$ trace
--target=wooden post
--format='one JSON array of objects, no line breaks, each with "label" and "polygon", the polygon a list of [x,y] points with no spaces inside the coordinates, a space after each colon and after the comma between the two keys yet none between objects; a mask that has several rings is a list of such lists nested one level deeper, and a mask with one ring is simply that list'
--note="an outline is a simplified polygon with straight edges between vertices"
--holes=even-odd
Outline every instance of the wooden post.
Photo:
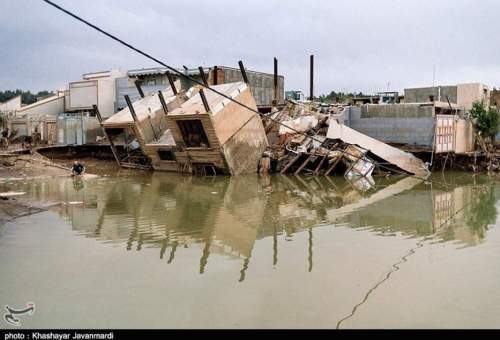
[{"label": "wooden post", "polygon": [[244,67],[243,63],[241,60],[238,62],[240,69],[244,82],[245,82],[248,86],[249,82],[246,72],[246,71]]},{"label": "wooden post", "polygon": [[138,119],[136,115],[135,110],[128,95],[124,95],[127,105],[132,116],[135,123],[136,122],[137,124],[138,120]]},{"label": "wooden post", "polygon": [[327,176],[331,173],[341,160],[343,158],[345,151],[343,151],[341,155],[339,157],[325,173],[324,175]]},{"label": "wooden post", "polygon": [[317,175],[319,172],[322,166],[328,155],[328,153],[326,153],[322,158],[320,162],[316,168],[314,172],[314,175]]},{"label": "wooden post", "polygon": [[175,96],[176,94],[177,96],[178,92],[176,88],[172,75],[168,70],[166,73],[166,75],[167,77],[171,88]]},{"label": "wooden post", "polygon": [[274,58],[274,96],[272,105],[276,107],[278,103],[278,62],[277,58]]},{"label": "wooden post", "polygon": [[309,156],[296,171],[294,174],[294,175],[298,175],[303,169],[310,161],[314,156],[314,152],[311,152],[311,154]]},{"label": "wooden post", "polygon": [[214,80],[213,81],[213,85],[218,85],[218,66],[214,66],[213,76]]},{"label": "wooden post", "polygon": [[288,169],[300,158],[302,154],[300,153],[299,153],[291,160],[290,160],[288,164],[282,169],[280,173],[283,174],[285,174]]},{"label": "wooden post", "polygon": [[100,125],[103,130],[105,137],[107,138],[111,148],[114,157],[119,167],[120,165],[121,167],[121,163],[115,146],[113,142],[107,133],[107,132],[103,125],[103,120],[97,107],[94,103],[93,108]]},{"label": "wooden post", "polygon": [[134,80],[136,81],[134,82],[137,89],[141,98],[144,98],[145,96],[141,87],[141,80],[137,79],[138,80]]},{"label": "wooden post", "polygon": [[204,93],[203,89],[200,89],[199,93],[203,103],[204,107],[207,113],[208,112],[210,111],[210,106],[209,108],[208,102]]},{"label": "wooden post", "polygon": [[204,72],[203,67],[200,66],[199,69],[200,75],[204,85],[206,86],[204,87],[209,87],[209,85],[207,79],[207,78]]},{"label": "wooden post", "polygon": [[319,172],[330,151],[335,147],[336,147],[337,144],[336,143],[331,147],[329,148],[327,153],[323,156],[320,162],[316,168],[314,172],[314,173],[316,176]]},{"label": "wooden post", "polygon": [[164,114],[167,115],[168,113],[168,108],[163,95],[162,91],[158,91],[158,96],[161,104],[164,111]]},{"label": "wooden post", "polygon": [[310,96],[309,98],[312,102],[314,98],[314,55],[311,55],[310,58]]}]

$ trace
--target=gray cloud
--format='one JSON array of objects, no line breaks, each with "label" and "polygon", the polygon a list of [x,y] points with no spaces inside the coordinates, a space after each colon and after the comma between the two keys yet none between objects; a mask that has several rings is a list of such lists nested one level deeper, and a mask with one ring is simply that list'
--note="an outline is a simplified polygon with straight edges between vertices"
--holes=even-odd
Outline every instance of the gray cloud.
[{"label": "gray cloud", "polygon": [[[500,86],[500,77],[497,66],[500,55],[497,40],[500,24],[496,17],[500,9],[500,2],[493,0],[416,0],[292,1],[266,0],[240,1],[218,0],[205,1],[117,0],[85,1],[55,0],[60,4],[174,66],[225,65],[234,67],[241,58],[249,69],[271,72],[274,55],[280,60],[280,73],[284,75],[286,89],[298,88],[306,91],[308,87],[308,57],[311,53],[316,55],[316,87],[318,92],[327,92],[333,89],[369,92],[431,84],[433,65],[436,69],[436,82],[441,84],[472,81],[481,81],[491,86]],[[38,0],[1,0],[0,8],[0,89],[24,88],[33,90],[63,88],[70,81],[79,79],[83,73],[114,68],[124,69],[154,66],[152,62],[102,36]]]}]

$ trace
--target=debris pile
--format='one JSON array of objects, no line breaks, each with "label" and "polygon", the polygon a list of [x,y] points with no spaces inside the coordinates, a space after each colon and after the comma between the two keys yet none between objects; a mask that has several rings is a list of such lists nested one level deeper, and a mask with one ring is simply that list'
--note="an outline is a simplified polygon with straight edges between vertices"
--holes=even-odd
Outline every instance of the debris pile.
[{"label": "debris pile", "polygon": [[326,109],[313,104],[293,101],[289,101],[283,110],[271,114],[270,118],[264,119],[265,128],[269,143],[261,161],[260,171],[264,173],[275,172],[293,174],[325,175],[342,174],[353,183],[361,179],[366,179],[357,184],[362,187],[367,186],[374,181],[370,178],[374,171],[381,173],[391,173],[424,174],[424,167],[422,162],[410,154],[364,135],[337,122],[336,117],[340,117],[343,107],[337,106]]}]

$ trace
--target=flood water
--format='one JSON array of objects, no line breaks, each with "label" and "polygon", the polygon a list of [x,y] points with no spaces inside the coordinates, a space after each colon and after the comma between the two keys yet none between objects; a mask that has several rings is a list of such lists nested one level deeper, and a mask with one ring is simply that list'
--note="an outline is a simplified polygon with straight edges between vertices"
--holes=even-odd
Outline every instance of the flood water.
[{"label": "flood water", "polygon": [[[454,173],[433,175],[431,183],[409,178],[376,179],[373,187],[366,190],[358,183],[352,184],[341,178],[279,176],[209,177],[187,177],[161,173],[127,172],[89,180],[65,178],[0,183],[0,191],[25,191],[27,197],[46,202],[63,202],[60,206],[45,212],[21,218],[0,228],[0,306],[21,307],[33,301],[37,308],[32,316],[20,316],[23,328],[390,328],[500,328],[500,233],[498,211],[500,195],[500,182],[486,176]],[[2,319],[0,327],[9,327]]]}]

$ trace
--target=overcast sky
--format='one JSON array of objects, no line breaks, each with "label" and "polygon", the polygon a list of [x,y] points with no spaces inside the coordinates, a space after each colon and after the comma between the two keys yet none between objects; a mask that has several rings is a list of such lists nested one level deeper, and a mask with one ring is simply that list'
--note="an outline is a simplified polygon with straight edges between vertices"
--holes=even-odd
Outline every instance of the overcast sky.
[{"label": "overcast sky", "polygon": [[[347,1],[293,0],[254,0],[250,1],[210,0],[203,1],[183,0],[53,0],[58,3],[173,66],[186,65],[190,67],[220,65],[237,67],[237,61],[242,59],[248,69],[272,73],[274,56],[279,59],[279,72],[285,76],[285,88],[308,90],[309,54],[315,54],[315,78],[316,94],[337,90],[373,92],[390,89],[400,90],[406,87],[432,85],[434,66],[436,84],[451,84],[461,82],[482,82],[492,87],[500,85],[500,0],[351,0]],[[66,88],[68,82],[81,79],[83,73],[119,68],[128,69],[156,66],[152,62],[103,36],[39,0],[0,0],[0,90],[20,88],[34,90]]]}]

